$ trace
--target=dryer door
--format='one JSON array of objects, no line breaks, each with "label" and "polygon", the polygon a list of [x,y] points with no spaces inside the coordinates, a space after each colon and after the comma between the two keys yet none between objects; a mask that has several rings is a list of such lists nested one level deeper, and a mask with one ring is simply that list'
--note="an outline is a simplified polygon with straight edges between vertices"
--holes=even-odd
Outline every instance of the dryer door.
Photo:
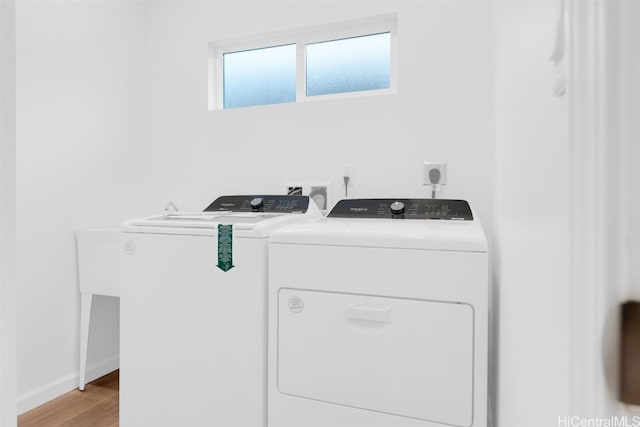
[{"label": "dryer door", "polygon": [[473,307],[465,304],[291,289],[281,289],[279,293],[278,322],[278,388],[281,393],[321,401],[406,417],[458,426],[472,425],[473,371]]}]

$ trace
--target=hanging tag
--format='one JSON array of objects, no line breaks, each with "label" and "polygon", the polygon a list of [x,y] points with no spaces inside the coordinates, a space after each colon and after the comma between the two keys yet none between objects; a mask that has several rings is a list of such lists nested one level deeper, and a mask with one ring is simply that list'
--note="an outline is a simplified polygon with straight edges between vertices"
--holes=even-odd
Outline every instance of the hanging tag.
[{"label": "hanging tag", "polygon": [[233,262],[233,227],[231,224],[227,225],[218,224],[218,260],[217,267],[225,273],[234,267]]}]

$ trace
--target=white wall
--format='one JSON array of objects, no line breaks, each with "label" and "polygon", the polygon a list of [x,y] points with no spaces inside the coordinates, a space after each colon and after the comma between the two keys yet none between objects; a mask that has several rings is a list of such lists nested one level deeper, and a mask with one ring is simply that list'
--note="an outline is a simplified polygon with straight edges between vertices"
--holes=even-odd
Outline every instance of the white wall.
[{"label": "white wall", "polygon": [[557,425],[559,416],[570,415],[570,288],[570,163],[567,98],[553,98],[554,69],[550,59],[554,46],[559,8],[557,1],[538,1],[534,2],[496,2],[496,187],[495,226],[499,253],[494,253],[499,293],[498,414],[497,418],[499,427],[533,427]]},{"label": "white wall", "polygon": [[604,249],[601,256],[603,260],[601,286],[598,297],[604,317],[601,332],[596,334],[597,343],[601,349],[597,359],[597,379],[601,379],[600,391],[602,400],[600,410],[608,415],[619,414],[619,361],[620,303],[630,298],[635,288],[632,277],[634,273],[638,246],[633,237],[638,237],[634,206],[639,200],[633,179],[638,176],[633,158],[638,159],[633,136],[637,114],[633,112],[637,90],[637,47],[632,38],[640,34],[635,27],[640,21],[634,21],[635,2],[613,1],[600,9],[603,35],[601,72],[603,90],[601,95],[603,148],[599,154],[602,170],[600,179],[603,184],[598,196],[604,206],[603,215],[605,223],[599,243]]},{"label": "white wall", "polygon": [[[227,193],[282,192],[286,181],[332,180],[336,201],[343,193],[341,163],[353,163],[353,185],[349,196],[419,196],[430,197],[430,190],[421,184],[421,162],[441,159],[448,162],[448,183],[444,196],[469,198],[490,231],[492,219],[494,157],[493,66],[493,5],[488,2],[378,2],[346,2],[307,1],[299,2],[156,2],[149,10],[149,138],[153,199],[156,206],[172,199],[183,209],[201,209],[218,195]],[[207,111],[207,44],[212,41],[384,14],[398,11],[399,57],[399,89],[398,94],[297,104],[284,104],[243,109]]]},{"label": "white wall", "polygon": [[0,425],[4,427],[16,426],[16,312],[15,308],[16,272],[15,266],[16,244],[15,226],[16,214],[16,193],[15,189],[16,175],[15,59],[15,1],[2,1],[0,5]]},{"label": "white wall", "polygon": [[[620,293],[616,302],[624,302],[630,300],[640,301],[640,263],[636,262],[640,259],[640,224],[637,219],[640,211],[640,193],[637,186],[640,181],[640,126],[640,82],[637,78],[640,74],[640,52],[637,48],[637,42],[640,38],[640,2],[622,2],[618,7],[618,27],[623,30],[618,32],[619,38],[612,41],[617,46],[618,62],[625,71],[616,75],[622,82],[619,92],[621,96],[621,119],[614,123],[622,129],[621,138],[622,151],[617,163],[624,171],[617,182],[618,188],[611,188],[611,192],[624,201],[623,207],[626,211],[622,218],[623,222],[623,233],[619,243],[624,262],[618,265],[625,269],[621,274]],[[610,400],[616,400],[619,382],[618,371],[614,370],[610,375],[609,382],[615,386],[610,391]],[[640,406],[622,406],[618,404],[614,407],[618,412],[630,415],[640,415]],[[617,361],[619,352],[613,349],[607,353]],[[618,328],[618,321],[611,326]]]},{"label": "white wall", "polygon": [[[146,214],[146,128],[144,102],[146,95],[146,12],[143,2],[98,2],[47,1],[43,2],[19,2],[17,6],[17,103],[18,161],[17,166],[18,222],[17,264],[19,283],[18,310],[18,388],[20,412],[77,386],[79,334],[79,306],[74,229],[89,226],[118,225],[129,216]],[[118,344],[118,301],[107,297],[95,300],[89,358],[89,376],[99,375],[117,366]]]},{"label": "white wall", "polygon": [[[637,77],[640,76],[640,52],[637,48],[637,42],[640,38],[640,2],[627,2],[626,4],[629,9],[627,16],[629,33],[625,44],[627,48],[626,53],[629,59],[629,78],[628,82],[630,86],[628,94],[629,103],[628,123],[630,127],[628,139],[628,145],[630,152],[626,159],[628,163],[627,168],[630,174],[628,178],[629,185],[628,190],[628,196],[630,201],[629,210],[629,226],[631,227],[629,241],[631,251],[629,255],[630,260],[640,260],[640,223],[634,214],[640,212],[640,193],[635,185],[640,182],[640,169],[637,165],[640,161],[640,119],[640,82]],[[629,292],[628,297],[640,300],[640,263],[631,261],[629,265],[631,270],[629,276]]]}]

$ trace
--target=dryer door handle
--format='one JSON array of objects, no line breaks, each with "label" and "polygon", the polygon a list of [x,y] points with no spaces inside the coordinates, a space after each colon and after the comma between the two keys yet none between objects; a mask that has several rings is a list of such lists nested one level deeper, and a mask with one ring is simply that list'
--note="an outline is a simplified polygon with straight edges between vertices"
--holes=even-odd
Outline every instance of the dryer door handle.
[{"label": "dryer door handle", "polygon": [[359,305],[354,305],[348,306],[345,310],[346,317],[350,319],[380,323],[391,323],[391,315],[392,307],[373,304],[361,304]]}]

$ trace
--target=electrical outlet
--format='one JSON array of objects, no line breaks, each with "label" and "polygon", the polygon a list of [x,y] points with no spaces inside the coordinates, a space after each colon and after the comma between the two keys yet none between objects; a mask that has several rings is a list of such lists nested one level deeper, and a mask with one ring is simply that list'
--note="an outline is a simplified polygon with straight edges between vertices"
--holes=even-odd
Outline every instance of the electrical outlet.
[{"label": "electrical outlet", "polygon": [[446,185],[447,181],[447,162],[425,162],[423,168],[423,185],[431,185],[435,184],[440,185]]},{"label": "electrical outlet", "polygon": [[351,182],[353,178],[353,165],[349,163],[344,163],[346,164],[342,164],[342,176],[345,177],[349,177],[349,183],[351,186]]},{"label": "electrical outlet", "polygon": [[351,176],[353,171],[353,165],[349,163],[346,163],[342,165],[343,172],[343,176]]},{"label": "electrical outlet", "polygon": [[340,185],[344,194],[345,199],[349,197],[349,188],[353,186],[353,165],[349,163],[345,163],[341,165],[342,172],[342,176],[340,178]]},{"label": "electrical outlet", "polygon": [[318,205],[319,209],[324,211],[328,209],[330,201],[330,186],[329,182],[310,182],[309,185],[308,194],[311,199]]},{"label": "electrical outlet", "polygon": [[307,195],[312,198],[321,210],[326,210],[329,208],[331,201],[331,188],[330,181],[313,181],[309,182],[295,181],[290,182],[285,182],[286,194],[289,195]]}]

